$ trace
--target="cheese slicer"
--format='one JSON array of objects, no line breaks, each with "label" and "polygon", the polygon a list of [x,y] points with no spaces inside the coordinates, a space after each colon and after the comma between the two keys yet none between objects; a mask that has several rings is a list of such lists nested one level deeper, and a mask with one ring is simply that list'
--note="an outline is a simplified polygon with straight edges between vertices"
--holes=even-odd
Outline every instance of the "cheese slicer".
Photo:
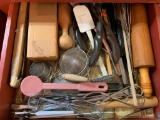
[{"label": "cheese slicer", "polygon": [[21,90],[24,95],[29,96],[33,96],[38,94],[44,89],[50,89],[67,90],[75,90],[91,92],[91,91],[93,92],[94,91],[99,92],[97,91],[102,92],[103,92],[107,91],[108,87],[108,85],[106,83],[102,82],[98,82],[94,83],[90,82],[82,82],[78,84],[73,84],[57,83],[43,83],[40,78],[39,78],[36,76],[29,76],[25,78],[24,78],[21,84]]}]

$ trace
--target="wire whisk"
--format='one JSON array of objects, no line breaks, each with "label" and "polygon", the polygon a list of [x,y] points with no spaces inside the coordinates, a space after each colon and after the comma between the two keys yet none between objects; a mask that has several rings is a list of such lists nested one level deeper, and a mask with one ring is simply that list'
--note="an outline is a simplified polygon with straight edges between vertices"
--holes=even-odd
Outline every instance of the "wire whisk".
[{"label": "wire whisk", "polygon": [[[84,101],[92,104],[100,104],[101,102],[105,102],[110,100],[117,101],[121,102],[130,106],[136,107],[139,106],[143,105],[145,101],[143,94],[142,88],[140,86],[136,85],[135,84],[135,89],[140,92],[137,95],[136,93],[136,97],[142,100],[137,104],[139,105],[135,106],[135,105],[128,102],[127,102],[129,98],[132,98],[131,89],[130,91],[130,86],[123,88],[125,89],[120,90],[117,92],[108,93],[98,92],[93,92],[86,94],[83,98]],[[89,96],[92,96],[92,98],[89,98]]]}]

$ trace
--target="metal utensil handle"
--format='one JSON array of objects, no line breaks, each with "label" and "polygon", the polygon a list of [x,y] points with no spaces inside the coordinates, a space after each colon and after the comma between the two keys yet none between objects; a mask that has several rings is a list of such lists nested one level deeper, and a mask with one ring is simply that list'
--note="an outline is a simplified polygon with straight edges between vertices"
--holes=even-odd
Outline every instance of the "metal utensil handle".
[{"label": "metal utensil handle", "polygon": [[104,76],[96,78],[91,80],[91,82],[107,82],[108,80],[108,82],[118,77],[118,75],[106,75],[108,76]]},{"label": "metal utensil handle", "polygon": [[[99,56],[98,63],[100,67],[101,71],[103,75],[108,75],[108,73],[107,72],[104,64],[101,56]],[[87,33],[87,34],[91,43],[92,49],[94,48],[94,42],[92,41],[94,41],[91,31],[90,30],[85,32]]]}]

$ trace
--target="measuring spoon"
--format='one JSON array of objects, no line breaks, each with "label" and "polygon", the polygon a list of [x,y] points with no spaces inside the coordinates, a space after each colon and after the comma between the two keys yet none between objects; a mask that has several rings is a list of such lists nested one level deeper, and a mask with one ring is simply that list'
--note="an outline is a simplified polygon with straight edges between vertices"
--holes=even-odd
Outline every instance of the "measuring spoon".
[{"label": "measuring spoon", "polygon": [[32,96],[38,94],[44,89],[56,89],[61,90],[59,89],[64,90],[71,90],[88,91],[94,91],[101,92],[99,91],[103,92],[107,91],[108,87],[108,85],[106,83],[102,82],[98,82],[94,83],[90,82],[82,82],[78,84],[73,84],[57,83],[44,83],[36,76],[29,76],[25,78],[24,78],[21,84],[21,90],[24,95],[28,96]]}]

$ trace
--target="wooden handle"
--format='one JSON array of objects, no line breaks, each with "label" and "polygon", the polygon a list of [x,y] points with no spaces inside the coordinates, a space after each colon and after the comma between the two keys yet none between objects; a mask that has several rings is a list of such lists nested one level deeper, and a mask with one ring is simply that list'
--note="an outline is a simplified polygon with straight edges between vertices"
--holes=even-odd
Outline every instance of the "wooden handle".
[{"label": "wooden handle", "polygon": [[67,28],[71,25],[72,21],[71,14],[71,7],[69,3],[58,3],[58,21],[59,25],[63,28]]},{"label": "wooden handle", "polygon": [[[133,106],[130,106],[121,102],[117,101],[106,101],[108,102],[104,102],[99,105],[104,109],[113,108],[133,108]],[[154,96],[153,96],[149,98],[145,98],[145,101],[143,105],[135,107],[136,108],[146,108],[149,107],[147,108],[154,107],[158,106],[158,99]],[[133,104],[133,99],[131,98],[126,101],[127,102],[131,104]],[[139,104],[140,103],[143,101],[141,99],[137,99]]]},{"label": "wooden handle", "polygon": [[139,69],[140,75],[140,80],[141,86],[143,90],[145,97],[150,97],[152,93],[152,88],[150,79],[149,74],[149,68],[141,68]]},{"label": "wooden handle", "polygon": [[[21,56],[18,57],[17,55],[17,58],[14,58],[13,56],[12,61],[11,74],[10,85],[11,87],[18,88],[20,86],[21,80],[19,78],[20,73],[22,66],[22,61],[23,57]],[[16,51],[13,53],[14,54]]]},{"label": "wooden handle", "polygon": [[63,32],[62,36],[59,38],[59,47],[62,49],[66,50],[72,47],[73,47],[73,42],[70,36],[69,36],[67,32]]},{"label": "wooden handle", "polygon": [[20,88],[18,88],[16,92],[14,103],[17,104],[22,104],[23,102],[23,93],[22,93]]},{"label": "wooden handle", "polygon": [[25,37],[26,25],[27,8],[27,3],[21,3],[19,13],[17,25],[17,30],[15,38],[14,47],[12,60],[11,73],[10,85],[11,87],[15,87],[15,88],[19,87],[21,80],[18,80],[18,78],[20,75],[20,73],[22,66],[23,53]]},{"label": "wooden handle", "polygon": [[73,42],[71,38],[68,34],[68,30],[70,25],[71,25],[72,21],[71,14],[71,7],[69,3],[58,3],[58,22],[62,29],[62,35],[59,39],[59,47],[62,49],[68,49],[72,47],[73,46]]},{"label": "wooden handle", "polygon": [[110,59],[109,54],[105,53],[105,61],[107,70],[109,75],[112,75],[113,73]]},{"label": "wooden handle", "polygon": [[62,74],[62,78],[67,80],[70,81],[83,82],[89,81],[88,80],[88,78],[86,77],[81,76],[72,74]]},{"label": "wooden handle", "polygon": [[[109,75],[111,75],[113,73],[110,59],[111,51],[111,50],[105,38],[106,38],[105,33],[103,35],[102,41],[105,48],[109,54],[105,53],[105,58],[106,62],[105,60],[107,69]],[[106,11],[107,10],[103,9],[102,10],[104,21],[108,24],[109,24],[107,16]]]},{"label": "wooden handle", "polygon": [[148,70],[149,67],[155,66],[153,54],[152,48],[151,41],[148,24],[146,11],[145,4],[132,4],[131,9],[131,39],[132,47],[133,59],[134,67],[136,68],[140,68],[139,71],[140,69],[141,82],[140,80],[144,93],[144,95],[147,97],[151,96],[152,92],[152,89],[150,80]]},{"label": "wooden handle", "polygon": [[23,105],[19,104],[21,105],[17,104],[11,104],[11,109],[15,110],[28,109],[33,109],[30,107],[27,106],[29,105]]},{"label": "wooden handle", "polygon": [[122,75],[119,63],[117,63],[116,66],[119,77],[120,76]]}]

